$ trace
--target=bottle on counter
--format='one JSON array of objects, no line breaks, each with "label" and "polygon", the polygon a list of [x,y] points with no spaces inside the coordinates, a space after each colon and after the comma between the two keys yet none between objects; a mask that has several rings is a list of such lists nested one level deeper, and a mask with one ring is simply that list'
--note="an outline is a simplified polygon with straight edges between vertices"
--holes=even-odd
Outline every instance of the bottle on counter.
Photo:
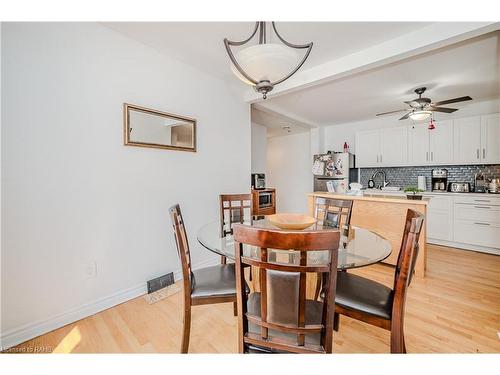
[{"label": "bottle on counter", "polygon": [[347,143],[348,142],[344,142],[343,151],[345,153],[349,152],[349,147]]}]

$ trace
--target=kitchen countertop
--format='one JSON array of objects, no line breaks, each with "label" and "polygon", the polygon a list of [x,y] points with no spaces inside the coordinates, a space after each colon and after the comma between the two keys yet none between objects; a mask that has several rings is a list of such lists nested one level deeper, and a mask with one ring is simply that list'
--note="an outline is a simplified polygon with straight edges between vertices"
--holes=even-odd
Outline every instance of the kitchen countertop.
[{"label": "kitchen countertop", "polygon": [[364,195],[354,195],[340,194],[325,192],[317,192],[309,193],[308,196],[317,196],[326,198],[341,199],[345,199],[361,201],[368,201],[389,203],[406,204],[418,205],[422,205],[426,206],[429,202],[429,198],[425,198],[421,200],[415,200],[407,199],[405,194],[387,194],[381,191],[382,194],[376,194],[364,193]]},{"label": "kitchen countertop", "polygon": [[[425,196],[428,195],[440,195],[463,196],[470,196],[475,197],[473,196],[489,197],[493,198],[497,197],[500,198],[500,194],[484,193],[478,193],[470,192],[472,193],[449,192],[426,191],[421,194]],[[375,195],[391,195],[395,196],[406,195],[406,194],[403,190],[397,191],[383,191],[379,189],[367,189],[363,190],[364,194]]]}]

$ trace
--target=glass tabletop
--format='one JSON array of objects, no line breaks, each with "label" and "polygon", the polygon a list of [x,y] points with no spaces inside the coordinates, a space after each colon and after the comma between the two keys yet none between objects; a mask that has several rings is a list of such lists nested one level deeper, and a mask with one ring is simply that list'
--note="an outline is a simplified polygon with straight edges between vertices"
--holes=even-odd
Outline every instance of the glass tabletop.
[{"label": "glass tabletop", "polygon": [[[338,263],[339,270],[361,267],[376,263],[386,258],[391,254],[392,248],[390,241],[375,233],[366,229],[354,226],[350,226],[348,232],[348,236],[341,235],[339,248]],[[229,235],[222,237],[220,227],[220,221],[214,221],[201,227],[197,234],[197,238],[200,244],[209,250],[213,252],[234,260],[235,256],[235,248],[233,236]],[[292,250],[278,250],[268,249],[270,259],[274,259],[277,263],[289,263],[298,264],[300,255],[299,253]],[[328,251],[309,251],[307,254],[307,264],[326,264],[329,258]],[[246,225],[251,225],[256,227],[279,230],[280,229],[272,224],[266,219],[255,220],[251,223],[243,223]],[[260,249],[254,246],[244,245],[243,252],[246,256],[256,257],[260,257]],[[323,227],[319,224],[315,224],[303,231],[330,229],[330,227]]]}]

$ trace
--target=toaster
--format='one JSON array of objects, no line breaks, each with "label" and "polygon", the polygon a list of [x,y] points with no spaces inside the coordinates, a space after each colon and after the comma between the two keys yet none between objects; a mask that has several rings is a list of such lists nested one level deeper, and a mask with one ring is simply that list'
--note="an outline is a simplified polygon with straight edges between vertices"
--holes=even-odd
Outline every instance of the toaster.
[{"label": "toaster", "polygon": [[450,182],[448,186],[448,191],[451,192],[467,192],[467,193],[471,191],[470,184],[469,182]]}]

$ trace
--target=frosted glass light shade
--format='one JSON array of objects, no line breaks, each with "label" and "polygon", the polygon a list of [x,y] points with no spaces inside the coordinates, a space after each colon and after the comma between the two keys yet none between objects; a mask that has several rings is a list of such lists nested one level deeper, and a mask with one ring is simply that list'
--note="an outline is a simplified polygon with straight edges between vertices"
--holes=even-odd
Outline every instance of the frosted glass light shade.
[{"label": "frosted glass light shade", "polygon": [[[265,80],[273,82],[284,77],[292,71],[297,66],[299,58],[297,54],[292,48],[279,44],[259,44],[244,49],[235,54],[236,60],[247,75],[259,82]],[[240,74],[236,67],[231,63],[231,70],[239,79],[248,84],[254,85]]]},{"label": "frosted glass light shade", "polygon": [[432,115],[432,112],[430,111],[414,111],[416,112],[412,112],[409,116],[412,120],[419,121],[424,120],[428,118]]}]

